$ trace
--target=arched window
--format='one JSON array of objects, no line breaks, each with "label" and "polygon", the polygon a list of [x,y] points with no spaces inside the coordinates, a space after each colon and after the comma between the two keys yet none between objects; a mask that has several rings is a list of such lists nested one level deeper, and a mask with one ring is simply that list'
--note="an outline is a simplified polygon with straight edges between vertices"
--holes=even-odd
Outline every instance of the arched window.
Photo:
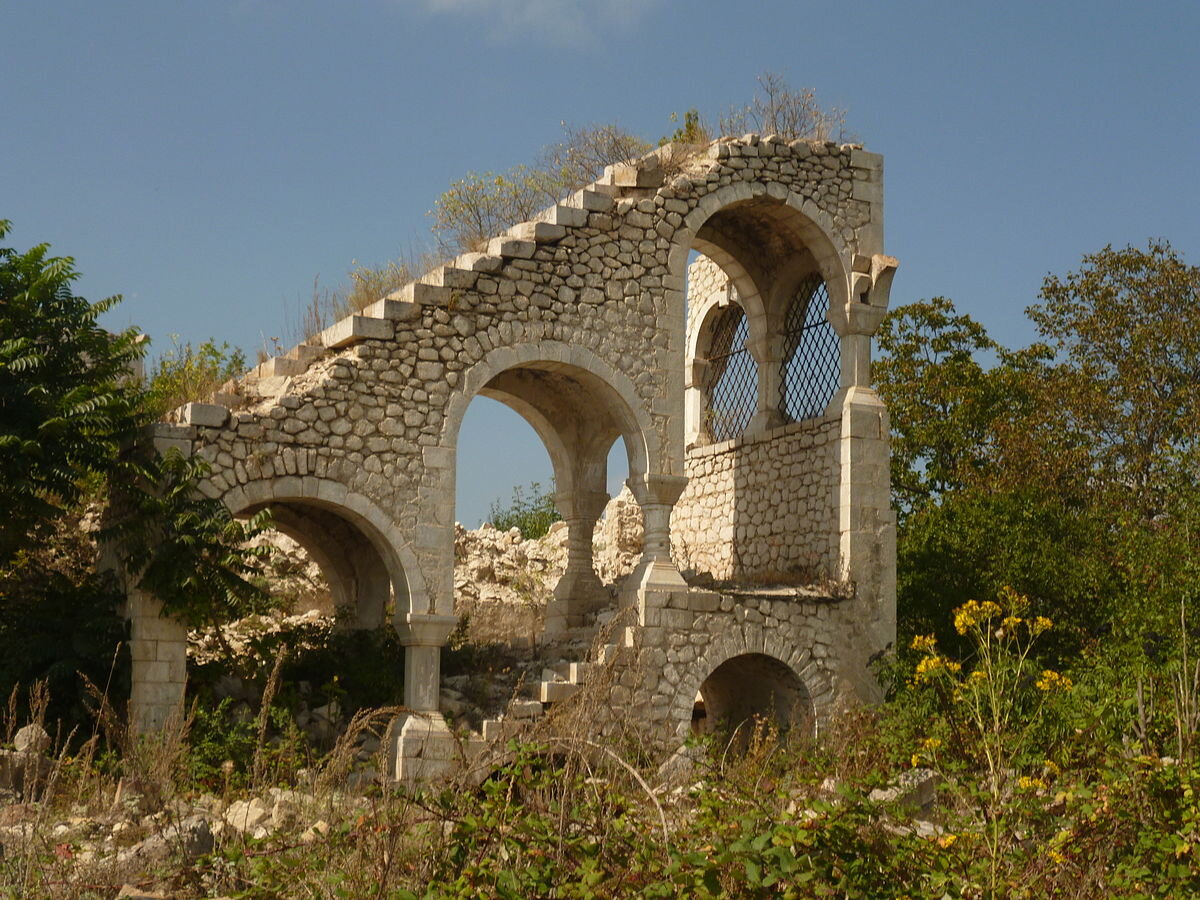
[{"label": "arched window", "polygon": [[[749,330],[748,321],[742,309],[736,302],[729,302],[727,306],[717,308],[712,314],[711,337],[705,381],[705,399],[704,430],[711,441],[729,440],[743,434],[757,410],[758,381],[757,364],[747,346]],[[736,290],[730,285],[728,289],[731,301],[736,300]]]},{"label": "arched window", "polygon": [[825,317],[830,302],[826,285],[819,275],[812,275],[801,284],[788,309],[785,324],[785,346],[781,368],[782,412],[792,422],[821,416],[839,387],[840,371],[839,338]]}]

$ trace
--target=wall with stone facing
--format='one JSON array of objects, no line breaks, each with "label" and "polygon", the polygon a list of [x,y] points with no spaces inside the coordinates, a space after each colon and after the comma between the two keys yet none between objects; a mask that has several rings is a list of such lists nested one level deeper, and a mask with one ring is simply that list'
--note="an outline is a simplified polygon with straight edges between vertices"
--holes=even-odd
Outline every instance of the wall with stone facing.
[{"label": "wall with stone facing", "polygon": [[[636,728],[651,747],[672,751],[690,734],[693,707],[703,684],[723,662],[750,654],[762,654],[787,666],[800,678],[809,707],[806,718],[815,732],[824,728],[841,707],[858,699],[856,686],[868,664],[865,637],[858,623],[857,604],[851,599],[801,588],[710,592],[696,589],[673,593],[653,618],[655,623],[641,628],[633,647],[611,657],[606,674],[593,676],[598,696],[584,701],[592,717],[607,709],[615,712],[615,718],[597,724],[606,731]],[[626,722],[620,711],[635,707],[649,712],[634,723]]]},{"label": "wall with stone facing", "polygon": [[838,491],[840,418],[821,418],[782,426],[759,435],[746,435],[731,441],[688,449],[685,464],[689,482],[672,515],[672,549],[680,569],[706,574],[718,580],[785,580],[812,584],[836,577],[838,560]]},{"label": "wall with stone facing", "polygon": [[[430,610],[452,610],[454,441],[465,403],[493,373],[541,359],[565,369],[597,370],[621,392],[647,442],[652,470],[682,475],[683,268],[692,233],[731,203],[743,216],[786,207],[804,211],[828,238],[832,264],[848,268],[851,249],[876,250],[880,158],[850,145],[752,138],[714,143],[665,184],[639,189],[637,169],[629,187],[609,186],[616,195],[590,194],[576,207],[554,207],[557,222],[531,222],[489,245],[487,253],[467,255],[409,288],[404,301],[385,301],[330,329],[319,346],[299,348],[299,361],[277,359],[239,387],[245,405],[223,421],[191,421],[186,438],[214,466],[205,491],[237,507],[289,495],[306,498],[321,481],[339,486],[320,501],[337,506],[345,494],[355,495],[380,512],[409,556]],[[585,402],[580,415],[597,412]]]},{"label": "wall with stone facing", "polygon": [[[343,554],[343,583],[377,587],[382,572],[395,588],[396,626],[406,647],[405,704],[420,713],[403,727],[449,752],[452,743],[437,712],[440,650],[454,624],[454,495],[458,426],[478,393],[509,403],[543,438],[555,466],[557,504],[569,526],[568,574],[591,574],[593,524],[605,498],[604,463],[613,440],[623,437],[630,455],[630,482],[645,525],[644,547],[621,602],[640,617],[640,642],[659,669],[642,680],[644,707],[623,714],[652,719],[694,699],[696,687],[734,649],[773,655],[811,680],[813,698],[825,697],[821,672],[855,673],[863,653],[855,630],[863,602],[887,611],[889,596],[855,574],[856,560],[885,559],[870,513],[886,501],[886,465],[852,466],[866,456],[851,441],[887,443],[868,387],[869,338],[885,308],[893,260],[882,256],[882,160],[856,146],[749,136],[714,143],[683,159],[652,157],[611,170],[599,181],[488,243],[482,252],[466,254],[256,369],[211,404],[192,404],[156,434],[160,446],[195,452],[213,465],[200,489],[240,514],[264,505],[279,510],[314,544],[354,542],[356,552]],[[694,248],[714,258],[735,284],[750,318],[765,316],[802,268],[819,272],[830,288],[831,318],[843,344],[841,418],[779,427],[759,422],[757,437],[685,452],[685,268]],[[842,566],[866,589],[831,612],[762,607],[689,591],[669,559],[669,517],[687,475],[695,475],[676,512],[680,542],[710,555],[703,564],[719,577],[747,577],[783,569],[814,573],[832,568],[839,538]],[[707,654],[683,670],[667,656],[684,637]],[[858,472],[838,501],[838,477]],[[360,607],[385,608],[374,596],[358,598]],[[719,557],[721,545],[741,545],[736,556]],[[714,521],[730,524],[728,535],[710,533]]]}]

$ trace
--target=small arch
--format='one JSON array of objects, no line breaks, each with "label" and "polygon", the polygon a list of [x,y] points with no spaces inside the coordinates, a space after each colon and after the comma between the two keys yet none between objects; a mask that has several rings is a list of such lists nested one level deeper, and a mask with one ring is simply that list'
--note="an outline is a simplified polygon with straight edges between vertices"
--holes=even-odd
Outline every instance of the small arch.
[{"label": "small arch", "polygon": [[724,305],[711,305],[698,330],[697,352],[693,358],[693,385],[701,392],[703,407],[699,424],[700,433],[710,441],[726,441],[737,437],[745,432],[757,410],[758,396],[758,366],[750,347],[750,323],[739,302],[736,289],[730,283]]},{"label": "small arch", "polygon": [[783,661],[764,653],[750,652],[731,657],[712,670],[697,689],[698,705],[702,705],[703,717],[693,712],[693,728],[698,733],[713,733],[719,730],[746,735],[746,728],[760,721],[772,723],[783,733],[805,737],[812,736],[815,720],[815,709],[809,690],[799,675]]},{"label": "small arch", "polygon": [[716,247],[740,263],[743,269],[749,272],[748,246],[739,246],[732,232],[738,230],[720,228],[722,218],[729,218],[731,225],[755,221],[763,231],[778,235],[795,251],[802,247],[811,253],[816,267],[827,285],[833,304],[845,304],[849,295],[848,273],[852,254],[830,216],[811,201],[791,191],[781,192],[780,187],[759,182],[743,182],[725,186],[705,196],[696,208],[686,216],[669,253],[668,266],[671,275],[681,284],[685,282],[689,254],[692,249],[699,249],[713,259]]},{"label": "small arch", "polygon": [[[417,560],[397,526],[371,500],[336,481],[312,476],[288,476],[280,478],[265,478],[239,485],[226,492],[220,499],[235,517],[247,515],[259,509],[274,507],[282,512],[280,519],[281,529],[306,546],[315,548],[314,559],[341,582],[337,591],[345,592],[350,585],[346,579],[353,579],[359,588],[369,588],[374,599],[369,609],[359,610],[370,619],[381,618],[384,611],[379,599],[390,585],[395,618],[403,618],[407,612],[426,612],[429,600]],[[363,540],[355,547],[319,546],[326,540],[346,541],[356,535]]]}]

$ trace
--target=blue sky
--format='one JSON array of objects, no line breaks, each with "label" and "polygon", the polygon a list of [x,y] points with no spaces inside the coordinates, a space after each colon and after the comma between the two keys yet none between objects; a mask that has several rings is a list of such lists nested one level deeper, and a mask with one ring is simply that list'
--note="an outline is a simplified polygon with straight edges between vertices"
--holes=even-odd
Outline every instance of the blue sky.
[{"label": "blue sky", "polygon": [[[1046,273],[1072,270],[1086,252],[1165,236],[1193,262],[1200,261],[1200,3],[1189,2],[864,2],[839,4],[776,0],[742,4],[653,0],[190,0],[172,3],[8,0],[0,28],[0,217],[14,221],[8,244],[21,248],[44,240],[78,260],[80,292],[93,299],[123,293],[109,327],[139,326],[163,348],[171,333],[196,342],[211,337],[254,351],[277,336],[286,342],[315,281],[338,285],[354,262],[380,264],[427,241],[429,208],[445,185],[469,171],[499,170],[527,160],[561,135],[560,125],[615,121],[653,140],[672,129],[668,115],[696,106],[711,117],[753,96],[756,75],[770,69],[846,111],[850,130],[886,160],[887,249],[901,259],[892,304],[946,294],[1008,345],[1033,338],[1023,315]],[[516,483],[549,482],[549,460],[529,428],[505,409],[482,399],[473,404],[460,439],[459,518],[471,526]]]}]

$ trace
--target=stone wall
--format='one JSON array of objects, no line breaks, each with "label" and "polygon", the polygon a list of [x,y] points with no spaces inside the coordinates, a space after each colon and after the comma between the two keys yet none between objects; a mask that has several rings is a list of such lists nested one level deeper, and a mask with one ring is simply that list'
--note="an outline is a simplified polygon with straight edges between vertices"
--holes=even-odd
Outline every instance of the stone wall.
[{"label": "stone wall", "polygon": [[[588,628],[611,599],[595,564],[596,522],[607,500],[606,462],[614,440],[626,446],[632,503],[598,534],[634,565],[619,600],[651,664],[672,664],[642,686],[678,675],[678,684],[623,714],[666,723],[667,707],[685,705],[726,652],[766,653],[813,681],[812,698],[825,696],[817,670],[827,673],[833,694],[872,696],[862,661],[894,634],[893,524],[888,506],[886,413],[869,386],[870,339],[885,311],[895,260],[882,254],[882,158],[856,146],[748,135],[682,151],[670,146],[621,167],[471,253],[465,254],[249,373],[207,403],[189,404],[156,433],[157,445],[196,454],[212,463],[201,489],[239,515],[270,507],[279,526],[313,553],[335,596],[345,596],[366,625],[390,611],[405,648],[405,705],[416,712],[395,727],[396,776],[405,779],[442,768],[455,747],[438,712],[441,650],[456,622],[454,506],[458,431],[470,403],[481,394],[508,404],[539,433],[554,464],[555,504],[564,518],[566,567],[545,615],[561,633]],[[698,378],[687,366],[692,327],[685,321],[687,265],[696,250],[716,262],[746,313],[759,374],[756,416],[743,437],[722,445],[686,447],[698,418]],[[839,340],[840,388],[823,418],[784,426],[779,407],[782,317],[800,279],[815,275],[829,288],[828,319]],[[801,581],[831,575],[852,586],[835,620],[826,605],[794,598],[766,614],[757,595],[742,602],[689,590],[671,557],[672,523],[677,558],[714,577],[759,580],[783,573]],[[168,684],[174,652],[144,643],[134,666],[135,691]],[[645,538],[636,552],[627,533],[638,518]],[[720,298],[718,277],[696,289]],[[707,654],[685,664],[683,643]]]},{"label": "stone wall", "polygon": [[810,584],[837,578],[837,496],[839,473],[840,418],[823,418],[785,425],[767,432],[710,445],[688,448],[685,465],[689,481],[672,515],[672,549],[680,568],[722,581],[781,581]]}]

